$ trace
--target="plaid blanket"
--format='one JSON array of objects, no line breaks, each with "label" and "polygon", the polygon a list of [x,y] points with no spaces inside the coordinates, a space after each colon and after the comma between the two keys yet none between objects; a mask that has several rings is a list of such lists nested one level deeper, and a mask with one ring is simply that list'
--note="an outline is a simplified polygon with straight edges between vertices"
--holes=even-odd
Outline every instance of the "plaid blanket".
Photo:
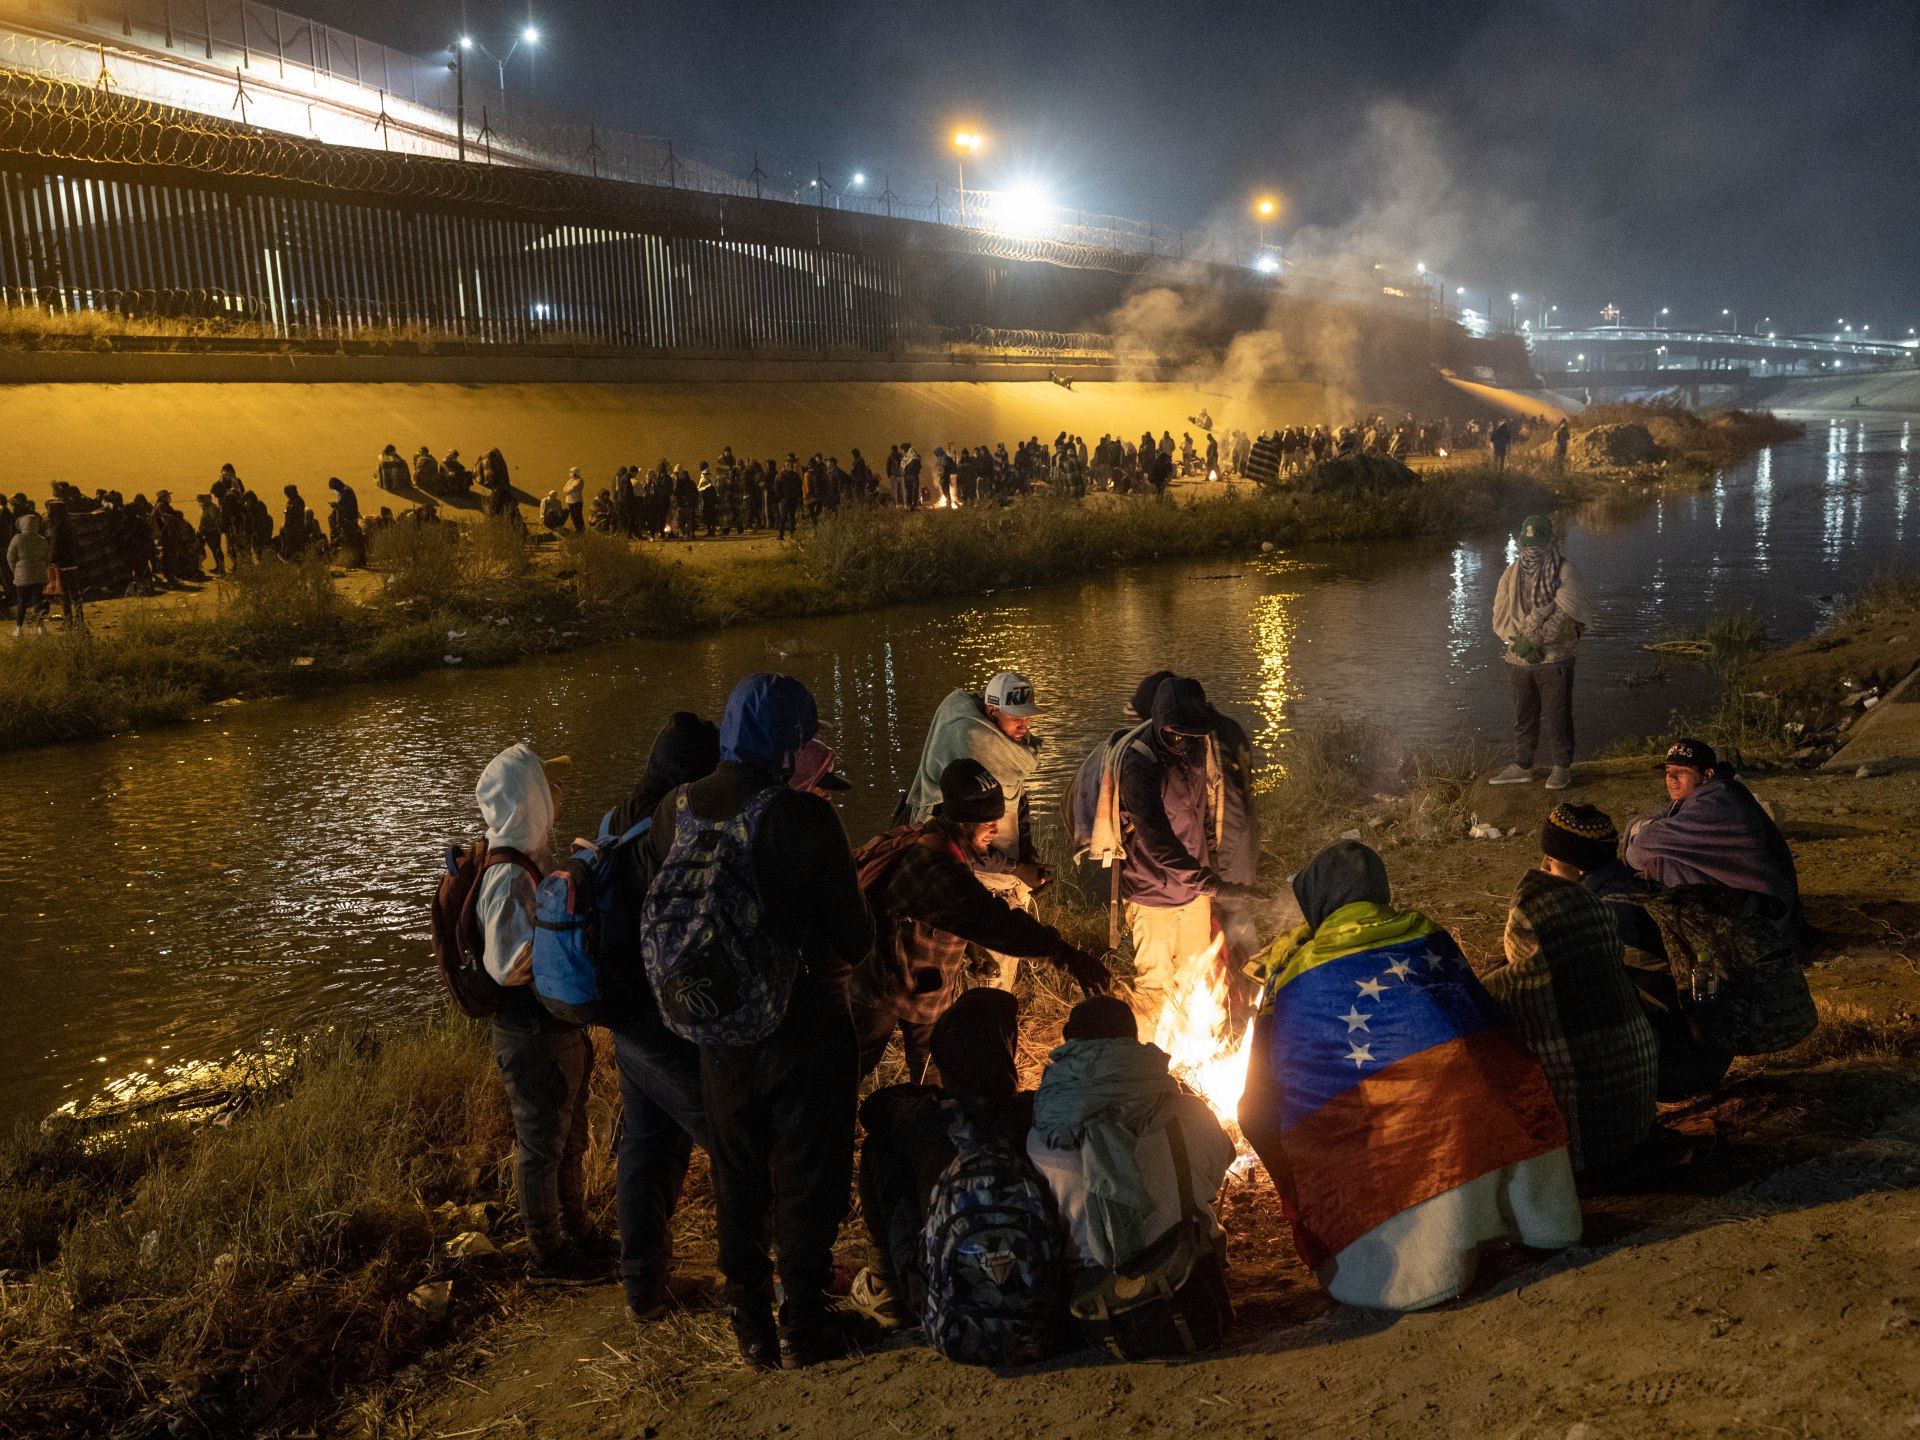
[{"label": "plaid blanket", "polygon": [[1568,1127],[1570,1152],[1576,1170],[1598,1173],[1622,1162],[1647,1135],[1653,1123],[1658,1069],[1657,1043],[1624,967],[1622,944],[1607,906],[1578,884],[1532,869],[1518,884],[1505,935],[1506,965],[1485,978],[1486,989],[1501,1004],[1540,1063]]}]

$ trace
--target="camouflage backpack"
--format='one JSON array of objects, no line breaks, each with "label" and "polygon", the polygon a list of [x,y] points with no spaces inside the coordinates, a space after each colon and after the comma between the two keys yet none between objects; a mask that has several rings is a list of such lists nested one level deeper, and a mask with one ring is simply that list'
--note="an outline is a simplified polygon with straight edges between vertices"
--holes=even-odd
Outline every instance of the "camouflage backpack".
[{"label": "camouflage backpack", "polygon": [[934,1187],[921,1241],[927,1291],[922,1322],[927,1343],[951,1361],[990,1366],[1020,1366],[1038,1363],[1052,1356],[1067,1308],[1067,1241],[1054,1197],[1017,1142],[978,1136],[959,1108],[949,1100],[942,1107],[958,1153]]},{"label": "camouflage backpack", "polygon": [[712,824],[698,820],[689,807],[685,787],[678,792],[672,845],[647,893],[640,915],[640,955],[664,1023],[676,1034],[697,1044],[749,1045],[768,1037],[785,1016],[800,958],[793,943],[766,914],[753,862],[754,838],[767,807],[785,788],[771,785],[752,796],[736,816]]},{"label": "camouflage backpack", "polygon": [[1754,896],[1709,885],[1683,885],[1646,897],[1642,904],[1661,932],[1682,1007],[1701,1040],[1736,1055],[1772,1054],[1792,1047],[1813,1033],[1818,1015],[1805,978],[1800,949],[1756,910]]}]

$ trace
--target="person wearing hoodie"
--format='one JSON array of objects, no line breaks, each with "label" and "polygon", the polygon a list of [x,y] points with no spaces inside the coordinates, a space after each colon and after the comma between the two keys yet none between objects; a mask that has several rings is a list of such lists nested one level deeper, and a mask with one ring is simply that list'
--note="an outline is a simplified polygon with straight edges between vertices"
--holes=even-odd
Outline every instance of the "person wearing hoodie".
[{"label": "person wearing hoodie", "polygon": [[1104,964],[981,883],[976,870],[1007,806],[1000,784],[981,762],[966,756],[952,761],[941,775],[941,802],[925,821],[893,828],[862,846],[854,857],[863,892],[877,924],[873,956],[855,973],[854,1014],[863,1076],[877,1068],[896,1029],[901,1032],[909,1077],[917,1082],[925,1071],[931,1031],[962,994],[969,942],[1010,958],[1045,959],[1067,971],[1088,992],[1107,990],[1111,981]]},{"label": "person wearing hoodie", "polygon": [[42,533],[42,520],[38,514],[30,512],[20,515],[15,523],[15,533],[8,543],[6,558],[13,585],[15,609],[14,638],[22,636],[29,610],[35,614],[40,633],[45,633],[45,615],[41,603],[51,556],[51,546]]},{"label": "person wearing hoodie", "polygon": [[955,1128],[964,1125],[973,1133],[1023,1145],[1032,1123],[1033,1092],[1020,1090],[1017,1073],[1018,1003],[1010,992],[982,988],[962,993],[931,1028],[930,1047],[940,1084],[903,1083],[876,1089],[861,1105],[859,1115],[864,1138],[860,1152],[859,1191],[870,1262],[855,1278],[851,1296],[854,1307],[889,1329],[918,1324],[925,1298],[922,1239],[931,1191],[957,1154]]},{"label": "person wearing hoodie", "polygon": [[1119,884],[1134,948],[1136,1006],[1144,1018],[1156,1018],[1181,964],[1206,951],[1214,940],[1213,896],[1252,897],[1249,886],[1224,880],[1214,867],[1215,850],[1209,825],[1210,781],[1207,740],[1218,718],[1198,681],[1176,676],[1160,683],[1151,705],[1151,726],[1140,741],[1127,746],[1118,766],[1119,813],[1126,846]]},{"label": "person wearing hoodie", "polygon": [[526,744],[517,744],[493,757],[475,787],[489,851],[512,851],[512,862],[489,866],[480,882],[474,910],[484,938],[484,967],[499,988],[491,1042],[514,1124],[516,1193],[530,1248],[528,1275],[534,1285],[599,1284],[606,1272],[583,1248],[591,1235],[584,1202],[584,1157],[588,1141],[588,1094],[593,1055],[585,1030],[554,1018],[539,1002],[531,986],[536,878],[551,858],[551,834],[557,806],[554,779],[566,763],[563,756],[546,762]]},{"label": "person wearing hoodie", "polygon": [[909,442],[903,448],[901,466],[902,490],[906,507],[911,510],[919,509],[923,460]]},{"label": "person wearing hoodie", "polygon": [[1035,1099],[1026,1152],[1057,1198],[1080,1264],[1112,1270],[1132,1259],[1182,1220],[1182,1202],[1169,1126],[1178,1123],[1187,1153],[1193,1198],[1216,1237],[1223,1234],[1212,1205],[1237,1150],[1205,1100],[1185,1088],[1169,1071],[1169,1056],[1155,1045],[1139,1042],[1133,1010],[1115,997],[1099,996],[1082,1001],[1068,1016],[1061,1045],[1050,1053]]},{"label": "person wearing hoodie", "polygon": [[[644,846],[630,843],[618,856],[614,876],[615,896],[601,935],[603,993],[598,1015],[611,1034],[623,1106],[616,1142],[620,1270],[631,1318],[644,1321],[661,1313],[672,1303],[668,1287],[672,1263],[671,1225],[694,1145],[712,1151],[701,1094],[698,1047],[665,1028],[639,956],[638,916],[654,871]],[[654,740],[644,774],[631,795],[614,810],[605,829],[618,836],[653,814],[670,791],[712,774],[719,759],[718,730],[712,722],[685,711],[674,713]]]},{"label": "person wearing hoodie", "polygon": [[1572,697],[1577,647],[1594,616],[1578,569],[1564,555],[1549,515],[1532,515],[1521,523],[1517,558],[1505,569],[1497,585],[1493,609],[1493,629],[1502,642],[1515,706],[1514,761],[1489,781],[1496,786],[1531,783],[1537,750],[1544,744],[1550,769],[1545,788],[1558,791],[1571,785],[1575,735]]},{"label": "person wearing hoodie", "polygon": [[[816,703],[804,685],[790,676],[762,673],[744,677],[730,695],[720,727],[720,762],[713,774],[671,791],[662,801],[644,843],[650,863],[659,867],[672,849],[680,800],[698,825],[728,822],[770,788],[752,837],[753,871],[765,920],[790,942],[800,961],[784,1017],[767,1038],[751,1045],[700,1046],[701,1091],[710,1131],[719,1266],[741,1359],[752,1369],[797,1368],[843,1353],[848,1339],[828,1301],[834,1242],[850,1202],[859,1053],[849,1003],[851,968],[871,950],[872,930],[844,829],[831,802],[787,785],[800,753],[819,730]],[[775,1322],[769,1236],[777,1253],[783,1299]]]},{"label": "person wearing hoodie", "polygon": [[[989,845],[978,856],[974,868],[980,881],[1018,909],[1030,908],[1032,894],[1049,884],[1052,872],[1040,862],[1032,834],[1027,783],[1038,763],[1039,739],[1031,733],[1034,718],[1046,714],[1028,677],[1011,671],[995,675],[981,692],[954,690],[942,703],[931,721],[914,781],[907,797],[905,819],[916,825],[928,820],[942,800],[944,773],[954,761],[965,758],[978,762],[997,781],[1006,805]],[[1012,989],[1018,974],[1018,955],[987,952],[985,981],[1003,989]]]}]

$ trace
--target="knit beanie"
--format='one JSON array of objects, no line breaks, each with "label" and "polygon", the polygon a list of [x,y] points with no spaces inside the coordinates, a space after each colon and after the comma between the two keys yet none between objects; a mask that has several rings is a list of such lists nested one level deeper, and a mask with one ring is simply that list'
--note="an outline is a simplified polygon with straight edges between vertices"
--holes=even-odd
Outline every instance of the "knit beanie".
[{"label": "knit beanie", "polygon": [[1542,853],[1586,873],[1593,872],[1612,862],[1617,856],[1618,835],[1611,818],[1595,806],[1563,802],[1552,809],[1543,826],[1541,841]]},{"label": "knit beanie", "polygon": [[941,818],[959,824],[975,824],[999,820],[1005,815],[1006,805],[1003,789],[995,776],[978,761],[967,756],[952,761],[943,769],[940,780],[941,800],[939,812]]},{"label": "knit beanie", "polygon": [[1530,548],[1550,544],[1555,538],[1553,524],[1550,516],[1537,514],[1527,517],[1523,520],[1519,536],[1519,545]]}]

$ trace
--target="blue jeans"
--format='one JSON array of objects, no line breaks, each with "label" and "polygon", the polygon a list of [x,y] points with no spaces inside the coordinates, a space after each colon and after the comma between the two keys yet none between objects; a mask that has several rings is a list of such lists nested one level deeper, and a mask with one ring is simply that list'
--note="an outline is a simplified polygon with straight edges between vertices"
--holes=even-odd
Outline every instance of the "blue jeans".
[{"label": "blue jeans", "polygon": [[608,1027],[613,1038],[623,1111],[616,1139],[620,1269],[630,1300],[651,1300],[651,1291],[664,1281],[672,1260],[671,1224],[694,1143],[709,1149],[709,1132],[701,1094],[698,1048],[667,1030],[651,1002],[636,1007],[634,1016]]},{"label": "blue jeans", "polygon": [[584,1203],[584,1160],[589,1130],[587,1101],[593,1059],[590,1041],[584,1030],[542,1031],[495,1023],[493,1034],[494,1055],[502,1076],[516,1134],[516,1185],[519,1207],[535,1259],[548,1260],[568,1238],[583,1237],[589,1230]]}]

